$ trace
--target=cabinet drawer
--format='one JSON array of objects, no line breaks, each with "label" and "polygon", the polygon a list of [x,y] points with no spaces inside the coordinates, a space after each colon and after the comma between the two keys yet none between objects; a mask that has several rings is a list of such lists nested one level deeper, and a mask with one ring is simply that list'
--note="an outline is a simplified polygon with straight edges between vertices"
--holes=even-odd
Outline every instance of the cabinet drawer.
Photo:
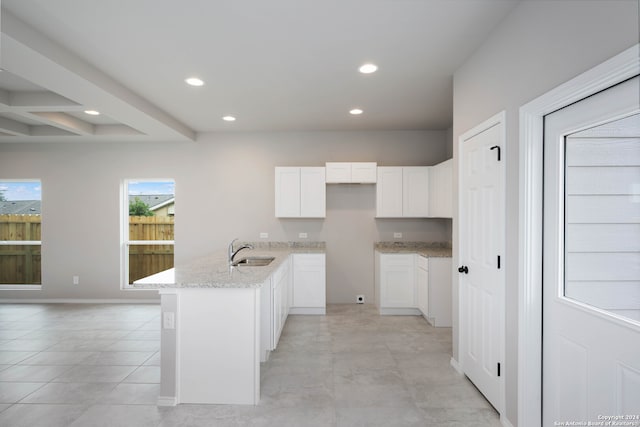
[{"label": "cabinet drawer", "polygon": [[428,271],[428,266],[429,262],[428,258],[421,255],[417,255],[417,266],[420,268]]}]

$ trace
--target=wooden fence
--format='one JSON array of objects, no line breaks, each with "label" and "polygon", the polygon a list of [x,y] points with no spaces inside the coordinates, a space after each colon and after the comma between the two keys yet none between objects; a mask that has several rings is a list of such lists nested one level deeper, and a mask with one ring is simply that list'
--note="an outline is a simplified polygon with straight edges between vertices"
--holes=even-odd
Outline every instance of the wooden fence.
[{"label": "wooden fence", "polygon": [[[174,245],[129,245],[129,284],[144,277],[172,268],[174,265]],[[144,217],[146,216],[129,216],[129,240],[174,240],[174,217],[158,216]]]},{"label": "wooden fence", "polygon": [[[39,245],[0,245],[0,284],[41,284],[41,253]],[[172,245],[129,245],[129,275],[130,283],[136,280],[173,267],[174,250]],[[41,215],[0,215],[0,241],[41,241]],[[130,216],[129,221],[129,240],[174,240],[174,218],[157,216],[149,217]]]},{"label": "wooden fence", "polygon": [[[40,245],[0,245],[0,284],[41,284],[41,254]],[[41,215],[13,215],[0,215],[0,241],[41,241]]]}]

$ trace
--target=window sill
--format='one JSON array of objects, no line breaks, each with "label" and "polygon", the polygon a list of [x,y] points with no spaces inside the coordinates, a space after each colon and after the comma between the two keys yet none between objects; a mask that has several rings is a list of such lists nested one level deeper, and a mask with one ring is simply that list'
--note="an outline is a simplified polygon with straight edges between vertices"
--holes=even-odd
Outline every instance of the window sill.
[{"label": "window sill", "polygon": [[12,285],[8,284],[6,285],[0,285],[0,290],[40,290],[42,289],[42,285]]}]

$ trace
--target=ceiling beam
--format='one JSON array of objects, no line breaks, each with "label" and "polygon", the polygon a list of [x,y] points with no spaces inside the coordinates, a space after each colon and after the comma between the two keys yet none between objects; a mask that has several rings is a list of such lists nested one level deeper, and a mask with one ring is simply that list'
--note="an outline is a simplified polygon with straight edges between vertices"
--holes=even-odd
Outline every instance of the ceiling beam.
[{"label": "ceiling beam", "polygon": [[46,91],[36,92],[19,91],[9,92],[9,104],[11,107],[24,109],[30,111],[83,111],[83,106],[64,97],[54,93]]},{"label": "ceiling beam", "polygon": [[0,111],[4,110],[1,108],[3,106],[8,106],[10,102],[10,92],[0,89],[0,110]]},{"label": "ceiling beam", "polygon": [[137,130],[125,125],[117,125],[112,124],[108,125],[95,125],[95,136],[138,136],[143,135],[138,131]]},{"label": "ceiling beam", "polygon": [[87,135],[92,135],[96,132],[93,124],[83,121],[77,118],[64,113],[52,112],[32,112],[32,115],[37,117],[44,122],[50,125],[76,134]]},{"label": "ceiling beam", "polygon": [[31,134],[30,126],[20,122],[6,118],[0,116],[0,131],[5,133],[9,133],[13,135],[28,136]]},{"label": "ceiling beam", "polygon": [[157,140],[183,140],[194,141],[197,137],[196,132],[177,119],[127,88],[86,61],[80,58],[34,29],[6,10],[2,10],[1,21],[2,68],[33,83],[85,106],[95,109],[119,122],[139,130],[142,134],[150,136]]},{"label": "ceiling beam", "polygon": [[31,137],[57,137],[62,136],[67,137],[74,136],[78,136],[77,134],[67,131],[63,129],[47,125],[39,125],[37,126],[30,126],[31,132]]}]

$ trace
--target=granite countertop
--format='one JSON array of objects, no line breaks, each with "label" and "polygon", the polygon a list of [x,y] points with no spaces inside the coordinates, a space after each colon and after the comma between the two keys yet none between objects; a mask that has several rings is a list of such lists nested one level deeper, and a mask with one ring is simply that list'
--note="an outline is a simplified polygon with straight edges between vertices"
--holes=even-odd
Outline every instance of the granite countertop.
[{"label": "granite countertop", "polygon": [[[175,283],[149,283],[133,284],[134,288],[141,289],[182,288],[259,288],[277,269],[287,258],[291,253],[325,253],[325,242],[261,242],[253,244],[255,249],[245,249],[238,253],[236,260],[246,257],[276,257],[268,266],[245,266],[229,267],[227,251],[219,251],[175,267]],[[238,248],[244,243],[237,243],[234,248]]]},{"label": "granite countertop", "polygon": [[374,250],[379,252],[388,254],[399,253],[416,253],[425,257],[452,257],[452,253],[451,244],[448,242],[376,242],[374,245]]}]

